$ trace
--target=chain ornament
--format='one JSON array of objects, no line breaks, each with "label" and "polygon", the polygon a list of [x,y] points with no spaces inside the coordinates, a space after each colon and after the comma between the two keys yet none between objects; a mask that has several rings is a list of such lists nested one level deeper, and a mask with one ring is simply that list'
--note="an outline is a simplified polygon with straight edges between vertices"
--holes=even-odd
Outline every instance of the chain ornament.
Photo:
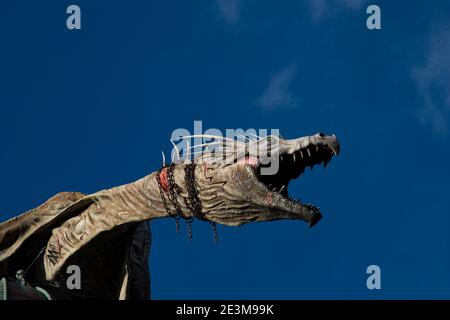
[{"label": "chain ornament", "polygon": [[168,215],[174,219],[176,224],[176,229],[177,235],[180,231],[179,219],[181,218],[177,213],[173,214],[172,213],[167,203],[167,202],[162,185],[161,178],[161,173],[164,169],[168,170],[167,166],[163,166],[156,174],[156,178],[160,194],[161,200],[162,198],[163,205]]},{"label": "chain ornament", "polygon": [[[189,217],[184,214],[178,201],[177,196],[181,196],[182,189],[175,182],[173,174],[176,165],[173,162],[171,165],[162,167],[156,174],[156,178],[158,185],[161,198],[165,209],[169,216],[175,219],[176,223],[177,233],[179,233],[179,221],[182,217],[187,225],[189,238],[191,242],[193,238],[192,228],[193,216]],[[186,206],[193,214],[192,215],[202,221],[207,221],[212,225],[214,233],[214,238],[216,245],[218,242],[218,237],[217,226],[215,222],[208,221],[208,220],[202,210],[201,202],[198,196],[198,185],[195,179],[195,175],[196,163],[190,163],[185,166],[185,181],[188,197],[183,199]],[[168,190],[164,193],[161,180],[161,173],[164,169],[166,170],[168,185]],[[175,208],[175,214],[172,213],[167,202],[165,193],[166,193],[169,200]]]}]

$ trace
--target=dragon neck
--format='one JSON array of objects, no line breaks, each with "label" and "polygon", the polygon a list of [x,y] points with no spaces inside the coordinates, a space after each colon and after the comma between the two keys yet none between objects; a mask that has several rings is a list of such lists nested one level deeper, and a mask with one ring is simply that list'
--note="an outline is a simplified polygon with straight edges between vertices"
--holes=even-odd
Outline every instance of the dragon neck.
[{"label": "dragon neck", "polygon": [[[148,200],[148,204],[155,213],[149,219],[161,217],[171,217],[177,220],[180,219],[191,221],[194,216],[201,218],[201,207],[195,180],[195,166],[181,165],[166,166],[144,178],[144,182],[141,186],[143,192]],[[139,184],[140,180],[134,183]]]}]

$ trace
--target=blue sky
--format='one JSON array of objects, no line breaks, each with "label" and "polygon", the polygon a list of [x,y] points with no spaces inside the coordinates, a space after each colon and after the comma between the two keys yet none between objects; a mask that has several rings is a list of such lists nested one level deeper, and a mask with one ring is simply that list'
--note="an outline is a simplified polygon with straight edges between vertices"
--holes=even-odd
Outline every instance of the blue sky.
[{"label": "blue sky", "polygon": [[[450,171],[449,167],[450,71],[450,4],[446,1],[379,1],[349,0],[261,1],[251,0],[169,1],[16,1],[2,4],[0,12],[0,221],[34,207],[59,191],[92,192],[130,182],[160,168],[160,150],[170,151],[169,137],[175,128],[193,129],[193,120],[202,120],[204,128],[279,128],[284,137],[292,138],[320,132],[337,134],[342,144],[341,154],[327,169],[308,172],[290,186],[290,193],[320,206],[325,217],[313,230],[297,220],[252,224],[237,228],[219,226],[220,245],[215,246],[209,224],[195,222],[193,243],[187,240],[186,230],[176,236],[174,222],[168,219],[152,222],[153,241],[151,257],[152,292],[155,299],[188,298],[368,298],[450,298]],[[66,30],[66,6],[75,3],[82,8],[82,30]],[[381,7],[382,30],[370,31],[366,28],[366,8],[371,3]],[[370,292],[366,287],[366,267],[372,264],[380,265],[382,290]]]}]

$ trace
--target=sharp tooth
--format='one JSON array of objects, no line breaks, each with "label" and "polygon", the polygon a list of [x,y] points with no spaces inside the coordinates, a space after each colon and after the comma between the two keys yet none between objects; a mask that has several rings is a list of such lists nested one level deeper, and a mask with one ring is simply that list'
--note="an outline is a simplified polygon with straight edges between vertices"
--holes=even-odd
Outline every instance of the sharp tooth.
[{"label": "sharp tooth", "polygon": [[339,149],[335,150],[335,148],[330,147],[332,153],[337,156],[339,152]]},{"label": "sharp tooth", "polygon": [[307,150],[309,157],[311,157],[311,153],[308,147]]},{"label": "sharp tooth", "polygon": [[283,185],[280,189],[279,191],[280,193],[285,189],[285,185]]},{"label": "sharp tooth", "polygon": [[303,153],[300,149],[300,153],[302,160],[303,158]]},{"label": "sharp tooth", "polygon": [[316,146],[316,152],[320,151],[319,150],[319,146]]},{"label": "sharp tooth", "polygon": [[296,157],[295,153],[293,153],[293,157],[294,163],[296,161]]},{"label": "sharp tooth", "polygon": [[281,157],[281,161],[283,161],[283,156],[281,155],[280,159]]}]

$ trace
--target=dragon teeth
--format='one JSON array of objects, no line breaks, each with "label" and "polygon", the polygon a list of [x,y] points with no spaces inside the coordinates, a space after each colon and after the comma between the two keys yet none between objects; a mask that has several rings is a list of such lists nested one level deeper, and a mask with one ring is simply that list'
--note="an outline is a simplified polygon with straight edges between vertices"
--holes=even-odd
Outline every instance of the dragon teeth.
[{"label": "dragon teeth", "polygon": [[295,153],[293,153],[293,157],[294,163],[296,161],[296,157]]},{"label": "dragon teeth", "polygon": [[300,154],[302,159],[303,159],[303,154],[302,150],[300,150]]},{"label": "dragon teeth", "polygon": [[307,150],[309,157],[311,157],[311,153],[309,149],[307,149]]}]

